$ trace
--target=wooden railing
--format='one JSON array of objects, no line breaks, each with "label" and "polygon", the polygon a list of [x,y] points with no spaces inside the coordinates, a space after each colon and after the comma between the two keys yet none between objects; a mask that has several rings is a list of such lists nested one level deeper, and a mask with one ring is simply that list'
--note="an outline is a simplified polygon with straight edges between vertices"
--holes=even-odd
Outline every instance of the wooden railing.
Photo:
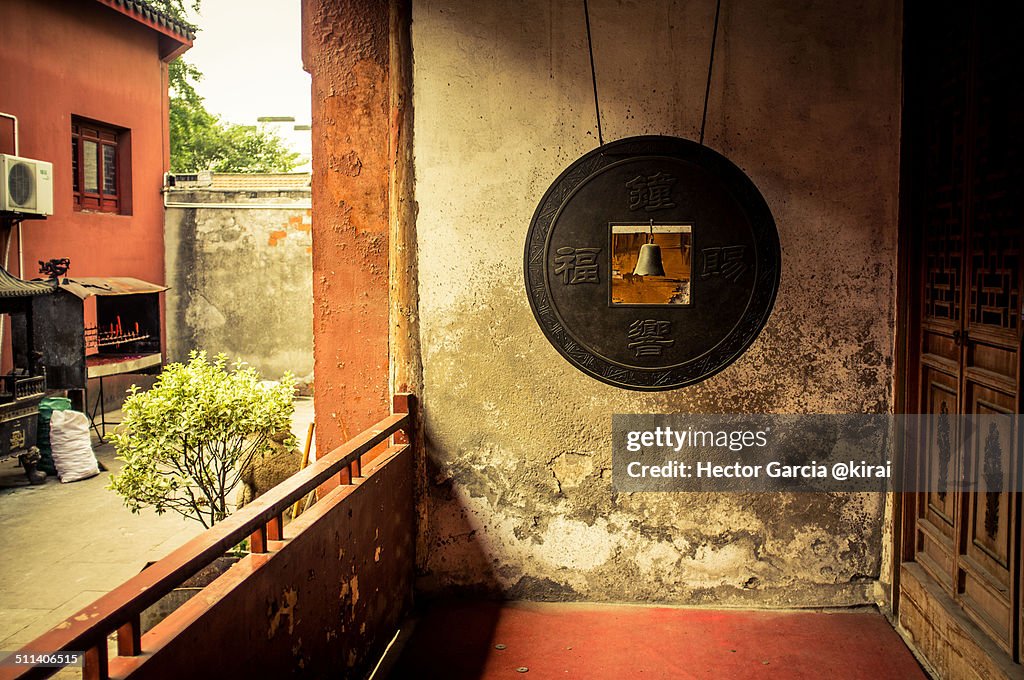
[{"label": "wooden railing", "polygon": [[[413,430],[411,421],[415,396],[408,394],[394,396],[392,414],[316,461],[110,592],[22,648],[23,654],[44,655],[85,651],[82,677],[92,680],[107,680],[109,676],[107,638],[116,631],[118,657],[134,657],[143,653],[140,617],[143,611],[248,537],[251,553],[265,553],[274,549],[273,541],[283,540],[283,513],[291,505],[333,478],[341,485],[353,484],[361,475],[363,456],[390,439],[390,447],[379,455],[383,458],[409,448]],[[0,665],[0,678],[44,678],[57,673],[58,668]]]}]

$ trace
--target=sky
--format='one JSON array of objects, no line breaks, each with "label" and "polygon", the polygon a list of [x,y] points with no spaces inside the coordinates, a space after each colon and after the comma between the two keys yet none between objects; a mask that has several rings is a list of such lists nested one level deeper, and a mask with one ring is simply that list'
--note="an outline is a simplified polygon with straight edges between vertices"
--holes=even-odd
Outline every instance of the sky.
[{"label": "sky", "polygon": [[300,0],[202,0],[200,14],[191,19],[200,28],[192,48],[183,56],[205,75],[195,88],[205,99],[206,108],[231,123],[256,124],[258,117],[274,116],[295,117],[295,123],[275,124],[271,126],[298,151],[308,157],[309,131],[295,132],[292,125],[309,125],[311,112],[310,77],[302,68],[301,51]]}]

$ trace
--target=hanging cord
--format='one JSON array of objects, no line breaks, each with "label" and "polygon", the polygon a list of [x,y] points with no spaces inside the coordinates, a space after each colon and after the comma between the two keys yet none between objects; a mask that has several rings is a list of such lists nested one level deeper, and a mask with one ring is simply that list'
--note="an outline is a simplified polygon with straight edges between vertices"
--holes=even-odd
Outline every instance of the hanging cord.
[{"label": "hanging cord", "polygon": [[702,146],[704,142],[706,120],[711,83],[713,66],[717,37],[721,4],[721,0],[717,0],[713,32],[709,60],[708,70],[702,116],[700,130],[699,142]]},{"label": "hanging cord", "polygon": [[603,146],[603,137],[601,119],[601,115],[599,105],[597,82],[592,40],[588,0],[583,0],[585,15],[588,48],[592,78],[597,126],[599,145]]}]

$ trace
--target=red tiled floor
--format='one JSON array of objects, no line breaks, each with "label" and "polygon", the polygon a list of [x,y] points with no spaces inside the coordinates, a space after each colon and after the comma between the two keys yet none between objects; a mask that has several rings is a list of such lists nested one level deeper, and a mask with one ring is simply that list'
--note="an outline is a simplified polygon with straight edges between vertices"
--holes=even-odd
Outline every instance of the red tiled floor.
[{"label": "red tiled floor", "polygon": [[421,616],[392,673],[390,679],[494,680],[520,678],[535,680],[582,678],[588,680],[641,678],[648,679],[819,679],[911,680],[926,677],[896,632],[877,611],[864,609],[837,613],[684,609],[657,607],[547,603],[456,603],[433,607]]}]

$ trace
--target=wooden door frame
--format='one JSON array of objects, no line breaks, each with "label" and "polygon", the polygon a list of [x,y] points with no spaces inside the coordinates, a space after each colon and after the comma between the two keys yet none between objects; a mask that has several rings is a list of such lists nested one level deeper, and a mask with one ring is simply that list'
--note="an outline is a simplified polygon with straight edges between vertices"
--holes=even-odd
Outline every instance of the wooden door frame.
[{"label": "wooden door frame", "polygon": [[[917,77],[923,67],[914,56],[920,48],[919,36],[928,24],[921,3],[907,2],[904,6],[902,34],[902,94],[898,220],[896,314],[894,358],[894,414],[918,412],[921,398],[921,297],[919,292],[924,274],[922,260],[923,232],[915,226],[919,197],[913,180],[916,165],[914,123],[921,117],[920,100],[915,89],[920,81]],[[892,521],[892,577],[890,604],[894,622],[900,622],[901,578],[902,564],[916,561],[916,523],[918,519],[919,499],[917,493],[901,492],[894,495]],[[1011,646],[1017,649],[1006,656],[990,655],[991,664],[1007,675],[1015,677],[1022,669],[1014,659],[1024,657],[1024,604],[1010,604],[1016,608],[1016,630],[1011,629]],[[898,436],[894,441],[894,456],[897,478],[906,483],[913,480],[917,468],[914,448]],[[1024,548],[1021,544],[1021,530],[1018,526],[1010,554],[1011,580],[1017,587],[1011,601],[1019,603],[1024,589]],[[1024,411],[1024,354],[1018,344],[1017,357],[1017,413]],[[970,269],[966,260],[962,269],[961,294],[966,298],[970,294]],[[1021,518],[1022,494],[1012,494],[1010,508]],[[969,225],[965,222],[964,258],[970,257]],[[1024,291],[1024,268],[1019,268],[1018,286]],[[966,316],[969,307],[964,299],[960,313]],[[965,316],[961,321],[965,329],[970,323]],[[964,378],[962,374],[958,391],[962,393]],[[964,210],[971,202],[964,196]],[[985,637],[978,649],[987,647]],[[957,540],[956,551],[960,554],[960,544]]]},{"label": "wooden door frame", "polygon": [[[908,28],[907,3],[903,7],[901,65],[902,103],[900,125],[900,159],[898,201],[896,316],[894,358],[894,414],[904,414],[916,399],[919,369],[918,352],[911,351],[910,342],[919,336],[920,296],[910,293],[919,287],[921,273],[920,260],[921,238],[913,228],[913,145],[907,124],[913,118],[915,101],[912,78],[908,78],[912,65],[910,55],[915,46],[915,38]],[[916,496],[898,492],[894,494],[890,604],[894,621],[899,619],[901,564],[914,556],[914,527],[917,504]],[[914,461],[907,461],[908,447],[903,437],[895,437],[894,442],[894,456],[896,463],[896,477],[904,486],[915,472]]]}]

